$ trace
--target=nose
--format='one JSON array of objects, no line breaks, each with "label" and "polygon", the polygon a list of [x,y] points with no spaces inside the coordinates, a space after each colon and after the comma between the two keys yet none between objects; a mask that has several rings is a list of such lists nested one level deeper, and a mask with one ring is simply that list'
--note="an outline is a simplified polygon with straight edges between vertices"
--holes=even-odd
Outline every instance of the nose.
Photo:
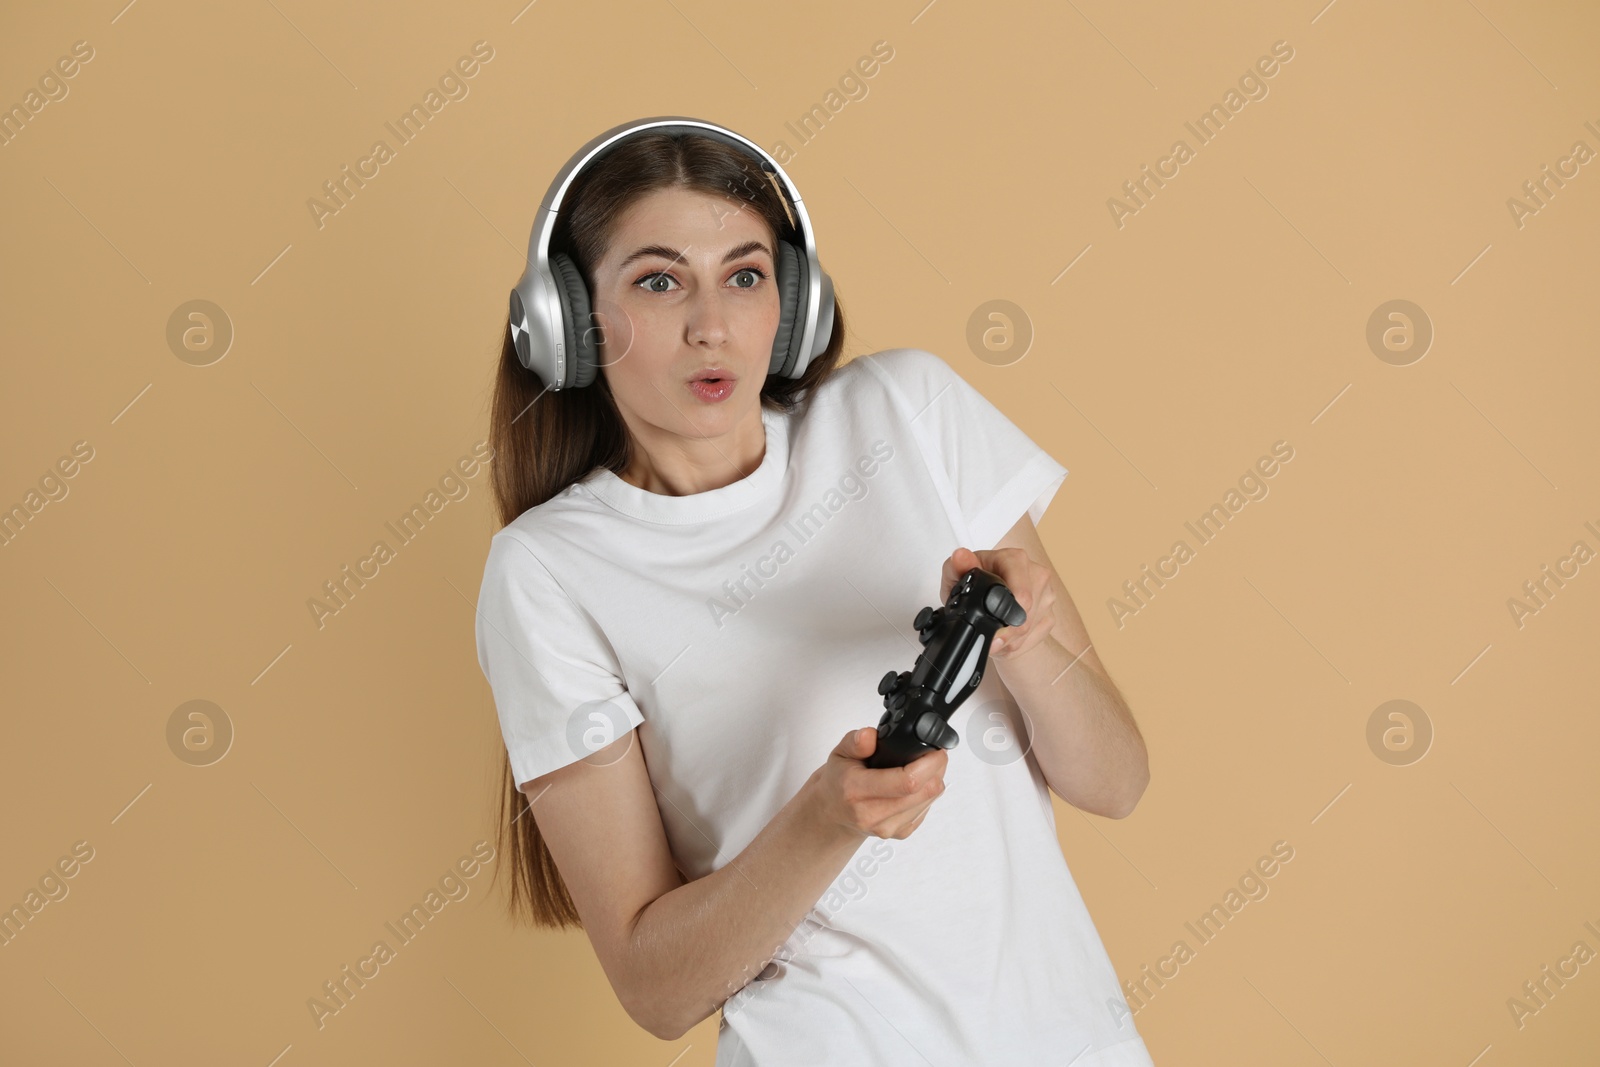
[{"label": "nose", "polygon": [[685,327],[686,338],[690,344],[717,347],[725,343],[728,337],[727,317],[722,303],[723,295],[716,287],[699,287],[697,292],[688,300]]}]

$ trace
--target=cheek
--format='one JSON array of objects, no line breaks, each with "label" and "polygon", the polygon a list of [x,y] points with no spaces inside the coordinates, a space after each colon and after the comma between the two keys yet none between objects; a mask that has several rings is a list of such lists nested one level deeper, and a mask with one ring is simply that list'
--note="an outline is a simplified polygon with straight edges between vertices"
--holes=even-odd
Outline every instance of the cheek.
[{"label": "cheek", "polygon": [[724,305],[727,315],[752,323],[769,319],[775,324],[779,315],[779,291],[774,281],[763,282],[760,291],[742,292],[730,288]]},{"label": "cheek", "polygon": [[[605,327],[602,335],[606,361],[621,367],[628,364],[650,363],[655,353],[670,349],[680,327],[678,319],[670,310],[625,291],[596,302],[595,309]],[[631,373],[640,373],[636,368],[628,367]]]},{"label": "cheek", "polygon": [[[770,352],[771,339],[775,337],[780,317],[780,302],[774,289],[766,300],[752,301],[751,306],[743,310],[740,320],[740,332],[749,337],[767,339],[765,351]],[[754,348],[763,348],[761,344],[754,344]]]},{"label": "cheek", "polygon": [[660,397],[653,383],[664,372],[660,369],[670,363],[672,348],[669,338],[662,337],[660,325],[647,316],[635,313],[627,318],[628,333],[608,332],[600,352],[600,361],[612,392],[630,407],[635,409]]}]

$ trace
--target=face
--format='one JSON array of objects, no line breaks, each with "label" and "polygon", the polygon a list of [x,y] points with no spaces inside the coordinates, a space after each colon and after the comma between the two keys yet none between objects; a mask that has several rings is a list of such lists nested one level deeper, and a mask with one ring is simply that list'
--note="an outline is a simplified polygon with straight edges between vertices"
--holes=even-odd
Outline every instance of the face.
[{"label": "face", "polygon": [[[760,420],[760,391],[768,373],[779,316],[772,229],[758,211],[740,200],[681,188],[660,189],[635,202],[620,220],[604,258],[594,268],[593,305],[604,328],[600,340],[601,369],[631,433],[648,444],[675,436],[697,439],[726,434],[749,419]],[[723,400],[700,396],[689,384],[696,375],[713,366],[735,381]]]}]

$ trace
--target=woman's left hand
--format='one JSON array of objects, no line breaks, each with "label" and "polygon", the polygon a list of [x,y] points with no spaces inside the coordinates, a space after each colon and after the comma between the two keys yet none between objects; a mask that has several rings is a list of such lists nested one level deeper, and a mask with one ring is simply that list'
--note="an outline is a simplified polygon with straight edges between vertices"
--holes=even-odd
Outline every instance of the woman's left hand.
[{"label": "woman's left hand", "polygon": [[1014,658],[1034,648],[1049,635],[1054,624],[1055,593],[1051,581],[1052,569],[1033,560],[1019,547],[974,552],[965,548],[957,548],[943,565],[940,604],[947,602],[951,590],[959,578],[977,566],[998,576],[1026,613],[1026,621],[1018,627],[1003,627],[997,631],[990,645],[990,656],[1008,659]]}]

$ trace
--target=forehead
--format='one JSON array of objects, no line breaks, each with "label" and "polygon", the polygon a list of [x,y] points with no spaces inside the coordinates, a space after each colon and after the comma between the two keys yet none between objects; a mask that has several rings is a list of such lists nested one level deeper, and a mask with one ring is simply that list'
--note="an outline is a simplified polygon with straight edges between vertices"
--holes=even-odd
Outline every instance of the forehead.
[{"label": "forehead", "polygon": [[659,242],[694,253],[688,246],[695,245],[702,254],[709,254],[748,240],[759,240],[770,244],[773,237],[771,227],[755,207],[739,198],[680,187],[655,190],[636,201],[619,218],[613,246],[613,255],[626,255],[640,244]]}]

